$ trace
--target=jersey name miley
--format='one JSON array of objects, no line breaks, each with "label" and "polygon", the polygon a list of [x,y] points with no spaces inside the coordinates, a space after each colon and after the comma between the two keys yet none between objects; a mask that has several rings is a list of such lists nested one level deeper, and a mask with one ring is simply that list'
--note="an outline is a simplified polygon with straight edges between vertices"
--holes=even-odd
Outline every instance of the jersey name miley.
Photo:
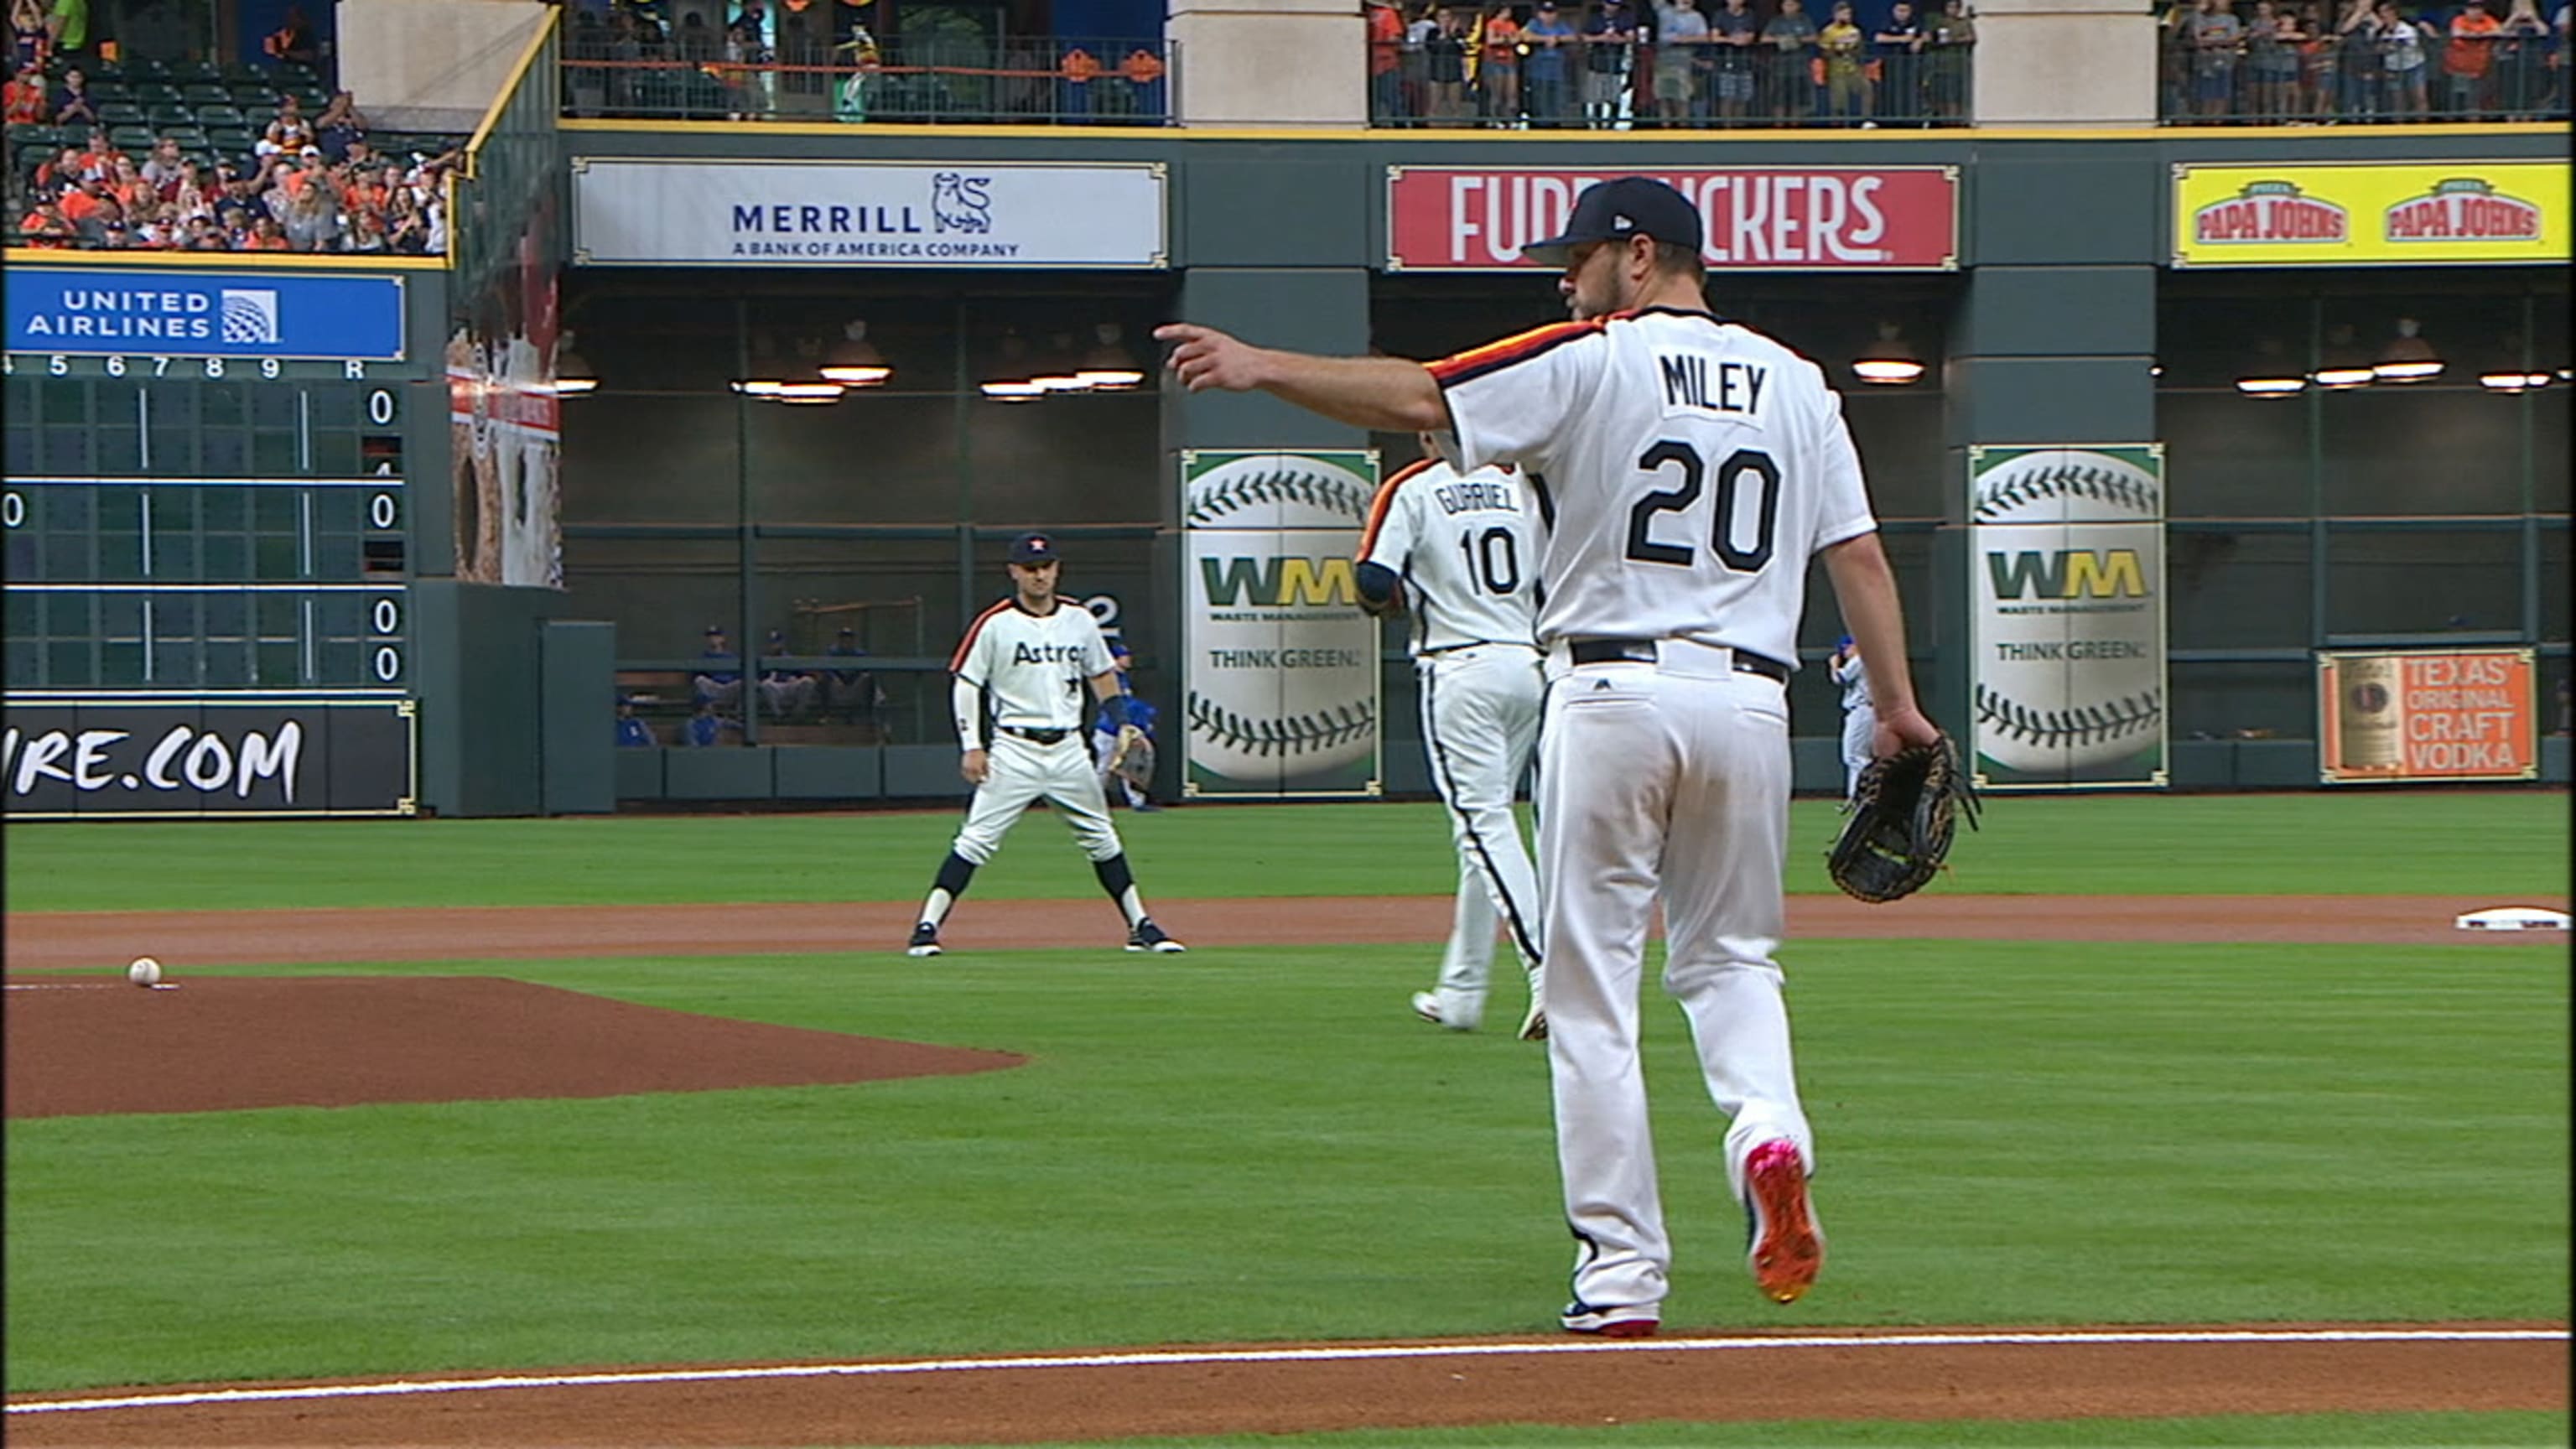
[{"label": "jersey name miley", "polygon": [[1014,597],[991,606],[972,623],[953,658],[952,672],[985,691],[987,712],[994,724],[1031,729],[1078,729],[1090,710],[1087,680],[1114,667],[1095,617],[1079,603],[1060,599],[1049,615],[1032,615],[1019,607]]},{"label": "jersey name miley", "polygon": [[1546,327],[1429,365],[1452,415],[1454,459],[1465,467],[1509,462],[1545,484],[1536,501],[1549,525],[1538,566],[1538,639],[1683,638],[1736,648],[1794,668],[1810,561],[1816,552],[1876,528],[1840,402],[1816,364],[1769,337],[1699,312],[1653,308]]},{"label": "jersey name miley", "polygon": [[1397,573],[1407,595],[1414,654],[1482,643],[1535,644],[1535,584],[1543,530],[1523,476],[1501,468],[1484,468],[1462,474],[1439,460],[1425,460],[1398,472],[1383,485],[1374,501],[1354,561],[1377,564]]}]

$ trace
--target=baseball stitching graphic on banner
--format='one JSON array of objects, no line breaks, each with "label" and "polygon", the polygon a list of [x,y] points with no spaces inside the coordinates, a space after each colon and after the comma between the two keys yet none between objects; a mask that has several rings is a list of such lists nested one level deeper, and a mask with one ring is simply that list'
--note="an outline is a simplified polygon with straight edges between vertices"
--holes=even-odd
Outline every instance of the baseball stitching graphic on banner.
[{"label": "baseball stitching graphic on banner", "polygon": [[1971,448],[1972,701],[1971,748],[1977,784],[1998,789],[2114,786],[2161,787],[2167,782],[2166,626],[2164,602],[2162,444]]},{"label": "baseball stitching graphic on banner", "polygon": [[1380,627],[1360,609],[1350,561],[1379,478],[1374,451],[1195,451],[1182,453],[1185,624],[1184,789],[1190,795],[1375,795],[1380,783]]}]

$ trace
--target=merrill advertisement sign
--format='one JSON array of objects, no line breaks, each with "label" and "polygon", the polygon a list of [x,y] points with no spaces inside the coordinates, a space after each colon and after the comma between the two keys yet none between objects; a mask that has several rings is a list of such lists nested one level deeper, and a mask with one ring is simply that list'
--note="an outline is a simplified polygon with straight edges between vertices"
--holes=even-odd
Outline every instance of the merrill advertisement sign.
[{"label": "merrill advertisement sign", "polygon": [[1184,791],[1191,796],[1375,796],[1380,785],[1380,622],[1359,609],[1352,560],[1377,482],[1378,460],[1374,451],[1304,452],[1185,451],[1182,455],[1185,626]]},{"label": "merrill advertisement sign", "polygon": [[[1819,167],[1661,168],[1649,173],[1677,187],[1699,207],[1709,230],[1702,257],[1711,270],[1952,270],[1958,266],[1958,169],[1939,166]],[[1522,248],[1562,231],[1578,194],[1613,172],[1394,166],[1388,169],[1388,270],[1493,270],[1523,266]]]},{"label": "merrill advertisement sign", "polygon": [[2457,263],[2566,262],[2570,256],[2570,187],[2565,162],[2459,162],[2174,167],[2175,267]]},{"label": "merrill advertisement sign", "polygon": [[579,264],[1161,269],[1168,265],[1166,169],[1163,164],[908,164],[865,162],[686,161],[583,157],[574,159],[574,261]]},{"label": "merrill advertisement sign", "polygon": [[404,287],[399,277],[143,270],[82,270],[12,267],[6,290],[7,351],[17,353],[390,361],[404,357]]},{"label": "merrill advertisement sign", "polygon": [[1980,788],[2162,787],[2168,778],[2161,444],[1971,448],[1972,768]]},{"label": "merrill advertisement sign", "polygon": [[2489,650],[2339,651],[2318,654],[2321,778],[2324,783],[2384,783],[2425,780],[2527,780],[2537,777],[2537,718],[2534,702],[2534,650],[2524,648]]},{"label": "merrill advertisement sign", "polygon": [[416,809],[416,706],[403,697],[188,697],[137,695],[65,697],[12,695],[7,702],[5,753],[8,816],[16,820],[234,815],[412,815]]}]

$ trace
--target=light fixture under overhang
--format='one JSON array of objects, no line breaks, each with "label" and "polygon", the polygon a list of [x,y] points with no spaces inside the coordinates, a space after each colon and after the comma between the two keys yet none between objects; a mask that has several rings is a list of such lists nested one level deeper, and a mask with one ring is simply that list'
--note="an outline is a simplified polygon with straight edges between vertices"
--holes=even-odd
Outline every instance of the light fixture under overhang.
[{"label": "light fixture under overhang", "polygon": [[2355,364],[2321,367],[2313,375],[2313,379],[2319,387],[2329,390],[2346,390],[2370,384],[2378,375],[2373,366]]},{"label": "light fixture under overhang", "polygon": [[1880,385],[1906,385],[1919,381],[1926,369],[1915,349],[1902,338],[1898,324],[1880,321],[1877,325],[1877,340],[1865,347],[1851,365],[1853,373],[1864,382]]},{"label": "light fixture under overhang", "polygon": [[981,383],[980,390],[987,399],[1006,402],[1034,401],[1046,396],[1047,389],[1036,381],[1022,380],[998,380]]},{"label": "light fixture under overhang", "polygon": [[1096,343],[1072,376],[1091,389],[1106,391],[1125,390],[1140,385],[1144,377],[1144,371],[1122,344],[1123,327],[1114,321],[1095,325]]},{"label": "light fixture under overhang", "polygon": [[2235,385],[2242,394],[2253,397],[2283,397],[2297,395],[2305,390],[2308,381],[2303,377],[2289,376],[2250,376],[2238,378]]},{"label": "light fixture under overhang", "polygon": [[2373,370],[2377,381],[2397,383],[2411,383],[2429,380],[2440,375],[2445,365],[2428,341],[2420,336],[2420,322],[2408,316],[2397,321],[2397,335],[2383,351]]},{"label": "light fixture under overhang", "polygon": [[555,361],[556,376],[551,389],[559,396],[579,395],[593,391],[598,385],[595,371],[576,346],[574,332],[567,328],[559,333]]},{"label": "light fixture under overhang", "polygon": [[845,325],[843,338],[830,347],[818,372],[825,379],[848,386],[863,387],[883,385],[891,376],[892,371],[877,348],[866,338],[867,324],[864,320],[854,320]]},{"label": "light fixture under overhang", "polygon": [[2545,371],[2529,371],[2507,370],[2482,374],[2479,380],[2481,384],[2491,390],[2504,393],[2517,393],[2547,386],[2552,381],[2552,373]]}]

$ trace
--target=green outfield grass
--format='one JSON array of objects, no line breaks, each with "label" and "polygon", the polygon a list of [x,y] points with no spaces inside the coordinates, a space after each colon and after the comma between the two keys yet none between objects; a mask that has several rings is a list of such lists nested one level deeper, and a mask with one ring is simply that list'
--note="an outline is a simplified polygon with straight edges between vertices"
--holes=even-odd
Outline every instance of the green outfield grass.
[{"label": "green outfield grass", "polygon": [[[835,815],[668,816],[513,820],[16,824],[6,827],[6,909],[16,911],[915,899],[924,889],[959,821],[946,810]],[[2258,795],[1999,797],[1989,801],[1982,832],[1963,833],[1940,891],[2051,894],[2324,894],[2565,895],[2569,860],[2569,809],[2564,791],[2435,791]],[[1456,884],[1445,821],[1435,804],[1198,805],[1118,819],[1150,898],[1448,893]],[[975,885],[980,896],[1087,897],[1098,887],[1051,821],[1028,820]],[[1829,891],[1821,860],[1839,820],[1832,801],[1799,800],[1792,811],[1791,891]]]},{"label": "green outfield grass", "polygon": [[[1031,1054],[1013,1071],[830,1088],[21,1121],[7,1132],[6,1351],[9,1389],[611,1363],[975,1353],[1109,1344],[1498,1334],[1549,1330],[1569,1265],[1552,1166],[1543,1053],[1499,1034],[1458,1037],[1421,1028],[1403,1002],[1431,970],[1426,948],[1270,948],[1159,958],[1103,952],[954,953],[929,966],[898,955],[504,963],[474,968],[669,1008]],[[1678,1263],[1667,1323],[1677,1331],[1787,1325],[2563,1318],[2568,1295],[2568,979],[2564,952],[2535,947],[2366,948],[1803,942],[1788,961],[1833,1258],[1822,1284],[1793,1310],[1761,1302],[1741,1271],[1741,1217],[1724,1192],[1718,1135],[1674,1010],[1649,1013],[1648,1047]]]}]

